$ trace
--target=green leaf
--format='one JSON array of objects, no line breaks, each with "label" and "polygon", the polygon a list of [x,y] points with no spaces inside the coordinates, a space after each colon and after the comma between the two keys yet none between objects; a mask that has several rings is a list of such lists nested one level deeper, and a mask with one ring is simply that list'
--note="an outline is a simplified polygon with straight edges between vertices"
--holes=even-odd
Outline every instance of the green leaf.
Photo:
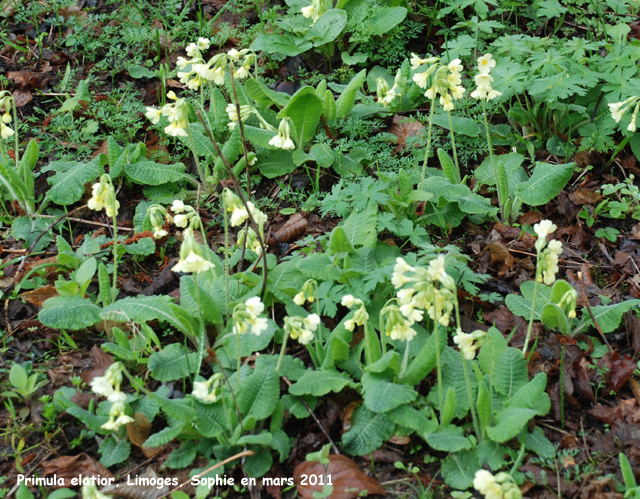
[{"label": "green leaf", "polygon": [[478,385],[478,393],[476,406],[481,432],[484,432],[485,428],[489,427],[491,424],[492,413],[493,413],[490,395],[487,385],[482,379]]},{"label": "green leaf", "polygon": [[329,249],[329,253],[332,255],[343,253],[353,254],[355,253],[355,249],[351,241],[347,236],[345,231],[343,227],[335,227],[332,231],[330,236]]},{"label": "green leaf", "polygon": [[441,420],[440,424],[444,427],[448,426],[454,418],[456,409],[456,393],[453,387],[449,387],[447,390],[444,403],[444,409],[441,410],[441,414],[440,416]]},{"label": "green leaf", "polygon": [[[268,328],[258,336],[251,333],[240,335],[240,353],[241,357],[247,357],[255,352],[263,350],[267,347],[276,333],[277,327],[275,323],[270,319],[268,319]],[[231,332],[225,335],[222,339],[223,344],[226,350],[232,358],[237,359],[237,338],[235,333]]]},{"label": "green leaf", "polygon": [[49,494],[48,493],[47,499],[68,499],[72,497],[76,496],[77,493],[67,488],[62,488],[60,489],[54,490],[54,491]]},{"label": "green leaf", "polygon": [[332,369],[330,370],[308,370],[301,379],[289,387],[289,392],[294,395],[307,395],[322,396],[332,391],[338,393],[352,380],[347,374]]},{"label": "green leaf", "polygon": [[66,409],[67,413],[79,419],[87,428],[100,434],[106,434],[110,432],[101,427],[108,421],[108,416],[99,416],[94,414],[75,405],[71,405]]},{"label": "green leaf", "polygon": [[[508,180],[508,190],[510,197],[514,196],[518,183],[526,182],[529,178],[521,165],[525,159],[523,155],[516,153],[509,153],[502,155],[494,156],[494,161],[497,167],[499,161],[503,163]],[[487,157],[475,171],[475,175],[478,184],[488,185],[492,186],[496,185],[496,178],[491,163],[491,158]]]},{"label": "green leaf", "polygon": [[492,327],[487,331],[487,335],[478,355],[478,363],[483,373],[487,375],[492,375],[495,373],[497,365],[502,354],[508,347],[508,343],[500,331],[496,327]]},{"label": "green leaf", "polygon": [[90,163],[67,161],[56,161],[51,163],[46,167],[42,169],[42,172],[55,171],[56,175],[48,178],[47,181],[51,187],[47,192],[46,197],[58,205],[70,205],[76,202],[81,198],[85,191],[85,185],[98,177],[103,173],[103,167],[106,163],[108,157],[104,154],[98,154]]},{"label": "green leaf", "polygon": [[334,41],[343,30],[347,22],[347,15],[346,11],[339,9],[331,9],[326,12],[315,22],[310,30],[305,36],[306,39],[313,42],[314,47],[318,47]]},{"label": "green leaf", "polygon": [[165,445],[170,442],[178,436],[182,431],[186,423],[184,422],[178,422],[176,425],[167,427],[160,431],[152,435],[148,438],[144,444],[144,446],[150,448],[159,447]]},{"label": "green leaf", "polygon": [[149,358],[148,367],[153,377],[157,380],[163,382],[181,379],[189,376],[196,369],[197,359],[197,353],[189,353],[186,347],[178,343],[171,343],[159,352],[154,352]]},{"label": "green leaf", "polygon": [[366,372],[362,378],[363,396],[365,405],[371,410],[375,412],[386,412],[392,410],[401,405],[414,401],[417,396],[417,392],[411,387],[407,385],[400,385],[393,383],[382,373],[374,373]]},{"label": "green leaf", "polygon": [[149,237],[145,237],[133,243],[125,245],[124,246],[128,254],[132,255],[136,255],[147,256],[152,254],[156,251],[156,247],[155,240]]},{"label": "green leaf", "polygon": [[156,76],[155,73],[144,66],[131,64],[126,68],[132,78],[138,79],[143,78],[153,78]]},{"label": "green leaf", "polygon": [[509,347],[504,352],[501,357],[494,375],[493,383],[496,390],[504,395],[510,399],[520,388],[528,383],[528,372],[526,362],[521,351],[517,349]]},{"label": "green leaf", "polygon": [[[535,281],[526,281],[521,284],[521,291],[524,296],[519,296],[515,294],[509,294],[505,299],[505,303],[511,312],[528,320],[531,316],[531,310],[535,286]],[[540,284],[538,286],[536,300],[536,307],[534,315],[534,320],[541,320],[541,315],[544,308],[547,304],[551,303],[551,299],[552,287]]]},{"label": "green leaf", "polygon": [[499,445],[496,442],[486,439],[477,446],[477,454],[481,465],[488,464],[492,471],[496,471],[502,468],[507,464],[503,456],[509,456],[509,450],[507,447]]},{"label": "green leaf", "polygon": [[183,164],[179,163],[168,165],[152,162],[154,161],[140,161],[140,162],[125,164],[124,170],[129,179],[139,184],[156,186],[170,182],[177,182],[189,177],[185,173],[185,168]]},{"label": "green leaf", "polygon": [[500,443],[505,442],[518,435],[527,424],[529,420],[537,415],[537,411],[532,409],[518,408],[512,408],[499,412],[496,416],[496,426],[488,428],[487,433],[492,440]]},{"label": "green leaf", "polygon": [[26,486],[24,482],[21,482],[16,492],[16,499],[34,499],[35,496],[31,493],[27,485]]},{"label": "green leaf", "polygon": [[103,441],[99,448],[99,453],[101,454],[100,463],[107,468],[124,461],[130,456],[130,444],[128,440],[122,440],[118,441],[113,437],[109,437]]},{"label": "green leaf", "polygon": [[[203,318],[208,322],[214,324],[220,324],[224,323],[223,316],[227,310],[221,310],[220,306],[212,294],[216,291],[213,288],[217,283],[211,280],[210,275],[198,277],[198,284],[200,292],[200,305]],[[196,317],[200,315],[196,297],[196,293],[194,279],[192,275],[180,277],[180,293],[182,306]]]},{"label": "green leaf", "polygon": [[464,490],[470,488],[472,484],[476,473],[481,467],[477,454],[473,451],[461,451],[449,455],[442,464],[441,472],[446,483],[451,487],[460,490]]},{"label": "green leaf", "polygon": [[274,368],[269,367],[258,371],[254,371],[241,385],[240,392],[237,397],[237,402],[241,412],[245,416],[253,416],[258,420],[265,419],[271,415],[275,409],[279,399],[280,390],[279,377]]},{"label": "green leaf", "polygon": [[[342,226],[348,239],[353,246],[363,246],[371,240],[371,234],[375,232],[377,221],[377,213],[378,211],[376,206],[371,206],[371,207],[359,212],[353,211],[345,221]],[[377,238],[375,240],[377,243]]]},{"label": "green leaf", "polygon": [[392,29],[404,20],[407,14],[407,9],[403,7],[387,7],[385,8],[379,8],[374,10],[374,14],[365,21],[359,28],[373,36],[383,35]]},{"label": "green leaf", "polygon": [[350,454],[359,456],[368,454],[379,448],[393,433],[395,426],[393,422],[385,415],[381,413],[374,413],[364,406],[359,406],[354,410],[351,421],[352,425],[350,429],[342,435],[342,439],[344,450]]},{"label": "green leaf", "polygon": [[505,408],[532,408],[535,403],[543,396],[546,396],[545,391],[547,384],[547,378],[545,373],[538,373],[534,378],[515,392],[514,395],[507,400],[504,405]]},{"label": "green leaf", "polygon": [[159,405],[168,416],[174,420],[189,423],[195,422],[196,417],[196,410],[191,405],[192,399],[169,399],[158,395],[153,396],[157,401]]},{"label": "green leaf", "polygon": [[452,183],[457,184],[461,183],[460,174],[452,159],[450,157],[442,148],[438,148],[437,152],[440,163],[443,170],[446,176]]},{"label": "green leaf", "polygon": [[419,434],[432,433],[437,430],[438,424],[436,420],[427,418],[424,410],[420,411],[408,405],[402,405],[386,413],[386,414],[395,424],[414,430]]},{"label": "green leaf", "polygon": [[[11,226],[11,236],[15,239],[25,240],[24,248],[27,248],[31,246],[44,230],[48,227],[49,223],[47,219],[39,218],[17,217],[19,218],[14,219]],[[41,251],[48,246],[51,241],[51,235],[50,232],[42,236],[34,248],[34,251]]]},{"label": "green leaf", "polygon": [[363,70],[356,74],[342,92],[336,103],[336,118],[341,119],[346,118],[350,113],[355,103],[356,93],[363,85],[366,79],[366,70]]},{"label": "green leaf", "polygon": [[346,52],[342,52],[341,57],[343,62],[348,65],[353,65],[364,64],[367,60],[369,56],[365,53],[359,52],[353,53],[355,54],[350,55]]},{"label": "green leaf", "polygon": [[294,57],[312,48],[313,44],[303,39],[290,34],[275,35],[269,34],[262,34],[257,36],[249,48],[256,52],[263,51],[270,54],[275,53],[279,53],[289,57]]},{"label": "green leaf", "polygon": [[225,414],[224,404],[221,399],[216,402],[211,404],[204,404],[197,401],[192,401],[196,410],[196,417],[195,421],[199,432],[204,436],[208,438],[214,438],[226,431],[230,431],[229,424]]},{"label": "green leaf", "polygon": [[296,166],[292,159],[292,153],[289,151],[278,149],[279,150],[261,152],[257,154],[258,161],[256,167],[264,177],[271,179],[289,174],[295,170]]},{"label": "green leaf", "polygon": [[[451,119],[454,129],[455,134],[461,134],[470,137],[477,137],[480,135],[481,129],[477,122],[469,118],[461,117],[452,115]],[[450,131],[449,119],[448,115],[434,115],[433,119],[433,123]]]},{"label": "green leaf", "polygon": [[555,447],[544,435],[542,429],[536,426],[532,433],[527,433],[525,436],[525,446],[527,450],[534,452],[540,456],[547,459],[552,459],[555,455]]},{"label": "green leaf", "polygon": [[464,436],[462,428],[452,425],[441,427],[435,432],[423,435],[423,437],[431,447],[437,450],[448,452],[456,452],[462,450],[467,450],[471,448],[471,443],[468,438]]},{"label": "green leaf", "polygon": [[[636,299],[630,299],[618,304],[612,305],[591,307],[592,312],[595,319],[598,323],[603,333],[609,333],[615,331],[618,327],[622,319],[622,315],[626,312],[632,309],[640,306],[640,300]],[[577,331],[571,332],[574,336],[593,322],[589,314],[584,314],[587,316],[580,325]]]},{"label": "green leaf", "polygon": [[273,458],[269,449],[261,447],[251,447],[250,449],[254,451],[254,455],[247,457],[243,465],[244,468],[248,475],[248,476],[258,478],[264,476],[271,468],[273,464]]},{"label": "green leaf", "polygon": [[18,363],[14,363],[10,371],[9,379],[13,387],[23,390],[27,387],[28,377],[25,369]]},{"label": "green leaf", "polygon": [[252,78],[248,78],[245,83],[245,89],[249,97],[264,106],[269,106],[274,103],[281,107],[283,107],[287,105],[290,99],[289,95],[283,92],[277,92],[273,90],[260,81]]},{"label": "green leaf", "polygon": [[[436,365],[435,337],[432,333],[424,346],[409,365],[404,375],[398,381],[398,383],[414,386],[421,382]],[[438,335],[440,352],[443,351],[446,344],[446,334],[441,333]]]},{"label": "green leaf", "polygon": [[543,205],[555,198],[568,182],[572,176],[575,163],[571,163],[559,165],[538,162],[530,179],[526,182],[519,184],[516,190],[516,194],[519,199],[530,206],[536,206]]},{"label": "green leaf", "polygon": [[314,137],[320,118],[322,107],[322,102],[317,96],[313,87],[305,86],[296,92],[292,97],[287,106],[278,113],[278,119],[289,117],[293,123],[293,134],[296,146],[301,148]]},{"label": "green leaf", "polygon": [[184,442],[179,448],[173,450],[169,455],[163,466],[164,467],[175,469],[179,469],[184,468],[192,464],[197,454],[198,446],[198,442],[192,440]]},{"label": "green leaf", "polygon": [[91,326],[100,321],[100,308],[92,303],[91,300],[85,299],[79,296],[61,297],[48,298],[38,316],[40,322],[50,328],[57,329],[79,330]]}]

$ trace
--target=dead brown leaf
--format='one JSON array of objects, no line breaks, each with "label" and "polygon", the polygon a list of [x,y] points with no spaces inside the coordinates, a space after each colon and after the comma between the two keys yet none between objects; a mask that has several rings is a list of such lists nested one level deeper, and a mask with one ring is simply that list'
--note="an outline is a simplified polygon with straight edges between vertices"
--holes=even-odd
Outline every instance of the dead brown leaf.
[{"label": "dead brown leaf", "polygon": [[308,221],[304,214],[300,213],[296,213],[289,218],[289,219],[273,236],[278,243],[288,243],[296,240],[303,235],[308,225]]},{"label": "dead brown leaf", "polygon": [[15,100],[16,107],[21,107],[25,105],[30,102],[33,98],[31,92],[21,92],[17,90],[13,92],[13,96]]},{"label": "dead brown leaf", "polygon": [[90,354],[94,362],[94,368],[88,371],[81,373],[80,376],[87,385],[96,377],[103,375],[108,367],[113,363],[113,358],[103,350],[96,345],[90,350]]},{"label": "dead brown leaf", "polygon": [[592,416],[601,421],[608,424],[612,424],[615,422],[624,422],[630,424],[636,424],[640,423],[640,409],[635,398],[631,399],[620,399],[620,403],[616,406],[612,407],[607,407],[602,405],[598,405],[587,412]]},{"label": "dead brown leaf", "polygon": [[29,303],[38,306],[43,306],[43,304],[47,299],[59,296],[59,294],[56,289],[54,285],[47,285],[40,288],[22,293],[20,296],[20,298]]},{"label": "dead brown leaf", "polygon": [[45,477],[56,475],[57,479],[63,478],[64,485],[55,484],[53,488],[72,487],[71,480],[74,478],[78,478],[80,474],[84,477],[99,477],[103,479],[115,478],[110,471],[85,453],[74,456],[63,456],[50,461],[45,462],[40,465],[44,468],[43,475]]},{"label": "dead brown leaf", "polygon": [[394,154],[396,154],[404,149],[408,138],[418,134],[424,128],[423,124],[417,121],[414,121],[404,116],[399,115],[395,115],[388,131],[397,137],[397,145],[394,149]]},{"label": "dead brown leaf", "polygon": [[150,485],[141,485],[137,483],[130,485],[126,482],[117,484],[110,484],[100,490],[103,493],[110,493],[115,494],[117,491],[117,497],[122,497],[126,499],[157,499],[169,493],[171,489],[170,485],[164,484],[160,487],[156,484],[159,478],[154,468],[150,465],[141,476],[140,474],[140,478],[154,479]]},{"label": "dead brown leaf", "polygon": [[52,77],[52,75],[27,71],[8,71],[6,75],[8,79],[14,81],[19,88],[29,90],[36,88],[43,90],[45,85]]},{"label": "dead brown leaf", "polygon": [[[370,477],[352,460],[344,456],[333,454],[328,456],[330,461],[328,465],[327,474],[331,475],[333,487],[333,492],[328,499],[352,499],[360,497],[365,493],[369,495],[373,494],[386,495],[385,491],[376,478]],[[322,491],[323,487],[320,483],[325,472],[324,466],[316,461],[305,461],[296,467],[294,475],[297,491],[303,499],[313,499],[313,493]],[[316,477],[316,485],[310,485],[309,477]],[[303,484],[303,474],[307,476]]]},{"label": "dead brown leaf", "polygon": [[571,201],[577,205],[583,205],[588,204],[592,205],[598,202],[602,199],[602,194],[593,190],[582,187],[578,187],[577,189],[569,194]]},{"label": "dead brown leaf", "polygon": [[504,243],[500,242],[493,242],[486,245],[484,249],[489,254],[492,267],[495,268],[497,267],[498,275],[502,276],[507,272],[513,269],[515,260]]},{"label": "dead brown leaf", "polygon": [[616,490],[615,478],[611,477],[602,477],[590,483],[583,488],[580,494],[580,499],[623,499],[624,495],[616,492],[604,492],[605,487],[611,490]]}]

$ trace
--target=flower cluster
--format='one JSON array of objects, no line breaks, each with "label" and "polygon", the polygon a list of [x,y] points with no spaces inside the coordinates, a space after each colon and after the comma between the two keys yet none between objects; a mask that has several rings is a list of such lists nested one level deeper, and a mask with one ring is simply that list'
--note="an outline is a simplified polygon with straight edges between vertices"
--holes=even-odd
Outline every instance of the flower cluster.
[{"label": "flower cluster", "polygon": [[572,288],[565,293],[558,304],[558,305],[567,315],[571,319],[576,318],[576,313],[577,299],[578,295],[576,290]]},{"label": "flower cluster", "polygon": [[217,391],[220,385],[222,374],[217,372],[206,381],[195,381],[193,388],[192,395],[197,398],[202,402],[206,404],[217,402]]},{"label": "flower cluster", "polygon": [[258,296],[247,299],[246,302],[238,304],[234,309],[232,318],[233,324],[233,334],[245,334],[250,330],[253,335],[260,336],[268,327],[268,322],[266,318],[259,317],[263,312],[265,307]]},{"label": "flower cluster", "polygon": [[327,2],[326,0],[312,0],[310,5],[302,8],[301,11],[302,15],[306,18],[311,18],[314,24],[328,9]]},{"label": "flower cluster", "polygon": [[562,252],[562,243],[557,240],[552,240],[547,244],[547,236],[556,230],[557,226],[548,220],[544,220],[539,223],[534,225],[534,230],[538,236],[535,245],[542,270],[542,275],[539,276],[539,282],[543,282],[548,285],[554,284],[556,274],[559,269],[558,265],[559,257]]},{"label": "flower cluster", "polygon": [[[392,277],[392,283],[396,289],[402,315],[412,324],[422,320],[426,310],[430,317],[446,327],[449,323],[450,315],[454,307],[454,295],[456,291],[454,279],[445,272],[445,257],[441,255],[439,257],[431,261],[428,268],[410,266],[401,257],[397,258]],[[402,287],[409,283],[411,287]],[[407,273],[413,273],[410,277]]]},{"label": "flower cluster", "polygon": [[[453,99],[461,99],[466,91],[461,84],[461,72],[463,68],[460,59],[455,59],[447,65],[442,65],[437,62],[433,62],[426,71],[413,74],[413,81],[421,88],[426,89],[429,77],[433,74],[432,86],[426,90],[425,95],[427,98],[433,100],[438,95],[440,95],[440,103],[446,111],[454,110]],[[419,69],[422,64],[428,64],[434,58],[422,59],[413,54],[411,61],[413,69]]]},{"label": "flower cluster", "polygon": [[398,70],[394,79],[394,85],[390,89],[388,82],[382,77],[377,78],[376,83],[377,101],[383,104],[383,108],[389,106],[395,98],[402,95],[402,91],[400,89],[400,83],[402,79],[402,74],[401,70]]},{"label": "flower cluster", "polygon": [[520,489],[509,474],[503,472],[499,473],[495,476],[486,470],[480,470],[476,472],[473,484],[475,489],[485,496],[485,499],[522,499],[522,493]]},{"label": "flower cluster", "polygon": [[313,279],[309,279],[304,283],[301,291],[295,295],[293,299],[294,303],[300,306],[304,305],[307,300],[311,304],[316,300],[313,291],[313,286],[315,285],[317,290],[317,282]]},{"label": "flower cluster", "polygon": [[304,318],[300,317],[285,317],[284,324],[285,333],[289,335],[293,339],[297,339],[301,344],[306,345],[314,339],[314,333],[320,323],[320,319],[318,315],[314,313]]},{"label": "flower cluster", "polygon": [[363,299],[356,298],[351,295],[346,295],[342,297],[341,304],[348,308],[358,307],[352,319],[346,321],[344,325],[347,330],[353,331],[356,325],[364,325],[369,318],[369,316],[364,305]]},{"label": "flower cluster", "polygon": [[[230,121],[228,124],[228,128],[233,131],[238,121],[238,117],[237,108],[235,104],[229,103],[225,109],[229,117]],[[253,113],[254,109],[251,105],[240,105],[240,117],[243,122]]]},{"label": "flower cluster", "polygon": [[15,134],[14,130],[7,125],[13,120],[10,114],[10,107],[12,99],[11,95],[8,91],[4,91],[0,93],[0,110],[4,105],[5,111],[0,120],[0,135],[3,139],[7,139]]},{"label": "flower cluster", "polygon": [[[171,270],[175,272],[200,273],[212,269],[215,265],[204,257],[203,251],[201,246],[196,240],[193,231],[193,226],[189,225],[183,232],[183,240],[180,248],[179,259],[178,263]],[[174,220],[178,226],[177,215]]]},{"label": "flower cluster", "polygon": [[[155,239],[160,239],[168,235],[168,233],[164,228],[164,224],[173,222],[173,218],[171,216],[163,206],[156,204],[149,207],[148,210],[149,219],[153,230],[153,235]],[[174,201],[175,203],[180,201]]]},{"label": "flower cluster", "polygon": [[456,343],[467,360],[472,360],[475,358],[476,352],[482,345],[486,336],[486,332],[481,330],[475,331],[469,334],[462,332],[461,328],[458,328],[456,334],[453,339],[454,343]]},{"label": "flower cluster", "polygon": [[384,329],[385,334],[393,340],[407,341],[408,342],[412,340],[417,333],[412,327],[413,323],[402,315],[399,307],[393,303],[383,308],[382,313],[386,318]]},{"label": "flower cluster", "polygon": [[120,205],[115,196],[115,191],[109,175],[105,174],[100,177],[100,181],[92,186],[92,196],[88,202],[88,207],[93,210],[98,211],[105,209],[107,216],[112,217],[117,216]]},{"label": "flower cluster", "polygon": [[[240,198],[226,187],[223,192],[223,201],[226,208],[231,213],[230,222],[231,226],[238,226],[245,222],[249,217],[250,212],[259,230],[260,237],[264,242],[264,225],[269,218],[262,212],[251,202],[247,202],[247,207],[243,204]],[[246,229],[242,229],[238,234],[238,244],[244,244],[246,239],[247,247],[261,255],[262,248],[259,237],[251,226]]]},{"label": "flower cluster", "polygon": [[295,149],[295,145],[291,137],[291,122],[290,118],[286,117],[281,120],[278,129],[278,134],[273,137],[269,142],[269,144],[277,148],[287,150],[291,150]]},{"label": "flower cluster", "polygon": [[166,116],[170,123],[164,130],[168,135],[175,136],[188,136],[187,130],[188,124],[187,118],[188,116],[188,106],[187,101],[183,98],[179,99],[173,91],[169,91],[166,96],[175,102],[167,103],[160,109],[152,107],[147,107],[145,115],[153,124],[157,124],[162,116]]},{"label": "flower cluster", "polygon": [[133,422],[133,418],[126,415],[126,408],[124,403],[127,397],[120,389],[123,378],[122,372],[123,368],[121,363],[117,362],[108,367],[103,377],[97,377],[92,380],[90,384],[93,391],[98,395],[106,397],[111,404],[109,412],[109,421],[101,427],[107,430],[117,431],[123,425]]},{"label": "flower cluster", "polygon": [[97,485],[94,483],[87,480],[87,483],[83,484],[82,491],[82,499],[112,499],[112,497],[103,493],[97,489]]},{"label": "flower cluster", "polygon": [[491,69],[496,66],[496,62],[489,52],[478,59],[478,69],[479,73],[475,76],[475,80],[477,87],[477,89],[471,93],[471,97],[482,100],[491,100],[503,94],[502,93],[492,88],[491,84],[494,80],[490,73]]},{"label": "flower cluster", "polygon": [[635,104],[635,106],[630,123],[627,128],[628,131],[635,132],[637,128],[636,123],[638,113],[640,109],[640,96],[632,96],[624,101],[615,103],[610,103],[609,106],[612,118],[619,124],[624,114]]}]

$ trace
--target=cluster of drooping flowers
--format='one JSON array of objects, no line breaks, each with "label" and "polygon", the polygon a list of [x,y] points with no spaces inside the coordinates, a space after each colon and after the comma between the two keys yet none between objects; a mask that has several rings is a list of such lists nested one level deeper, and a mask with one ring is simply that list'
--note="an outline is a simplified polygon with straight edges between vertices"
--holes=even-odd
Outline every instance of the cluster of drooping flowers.
[{"label": "cluster of drooping flowers", "polygon": [[103,376],[94,378],[90,384],[93,392],[98,395],[106,397],[111,404],[109,412],[109,420],[101,427],[107,430],[117,431],[123,425],[133,422],[133,418],[126,415],[126,408],[124,403],[127,397],[120,389],[123,378],[122,372],[123,368],[121,363],[117,362],[108,367]]},{"label": "cluster of drooping flowers", "polygon": [[217,401],[217,391],[220,386],[220,383],[223,376],[221,373],[215,373],[206,381],[198,381],[194,382],[192,394],[195,397],[205,404],[214,403]]},{"label": "cluster of drooping flowers", "polygon": [[[264,119],[257,109],[249,105],[240,105],[240,117],[243,122],[253,114],[257,117],[260,123],[260,128],[268,130],[274,130],[275,128]],[[236,105],[230,102],[225,109],[229,117],[230,121],[228,124],[228,129],[233,130],[237,124],[238,120],[238,114]]]},{"label": "cluster of drooping flowers", "polygon": [[[416,54],[412,54],[411,63],[414,70],[425,64],[430,64],[429,68],[423,72],[418,72],[413,75],[413,81],[421,88],[426,89],[425,96],[429,99],[433,100],[438,95],[440,95],[440,103],[446,111],[454,110],[453,99],[461,99],[466,90],[461,84],[461,72],[463,69],[460,59],[455,59],[446,65],[440,65],[437,58],[432,58],[420,59]],[[433,75],[432,83],[431,87],[427,89],[428,80],[431,75]]]},{"label": "cluster of drooping flowers", "polygon": [[348,308],[358,307],[352,319],[347,320],[344,325],[347,330],[353,331],[356,325],[364,325],[369,318],[369,315],[366,310],[363,300],[356,298],[351,295],[346,295],[342,297],[341,304]]},{"label": "cluster of drooping flowers", "polygon": [[[153,235],[155,239],[160,239],[168,235],[168,231],[164,229],[164,223],[173,223],[173,218],[163,206],[155,204],[148,208],[149,220],[153,230]],[[181,203],[183,202],[175,200],[174,203],[178,202]]]},{"label": "cluster of drooping flowers", "polygon": [[[223,198],[224,204],[228,212],[231,212],[230,222],[231,226],[238,226],[245,222],[249,217],[249,211],[258,228],[260,237],[264,242],[264,225],[268,219],[266,215],[254,206],[252,202],[247,202],[247,207],[243,204],[240,198],[230,190],[225,188],[223,192]],[[258,236],[252,226],[241,230],[238,234],[238,244],[244,244],[245,240],[249,248],[258,254],[263,250]]]},{"label": "cluster of drooping flowers", "polygon": [[290,118],[286,117],[281,120],[278,129],[278,134],[273,137],[269,142],[269,144],[277,148],[287,150],[291,150],[295,149],[295,145],[291,137],[291,122]]},{"label": "cluster of drooping flowers", "polygon": [[14,130],[7,125],[12,122],[12,118],[10,112],[10,107],[13,98],[9,91],[2,91],[0,94],[0,110],[4,105],[5,111],[0,120],[0,135],[3,139],[7,139],[15,134]]},{"label": "cluster of drooping flowers", "polygon": [[294,303],[300,306],[304,305],[307,301],[312,304],[315,300],[314,292],[313,291],[314,285],[317,290],[317,282],[313,279],[309,279],[304,283],[300,292],[295,295],[293,299]]},{"label": "cluster of drooping flowers", "polygon": [[456,343],[466,360],[472,360],[475,358],[476,352],[482,345],[487,333],[481,330],[477,330],[471,333],[464,333],[461,328],[458,328],[456,334],[453,339],[454,343]]},{"label": "cluster of drooping flowers", "polygon": [[164,130],[168,135],[175,136],[188,136],[187,130],[188,124],[188,106],[187,101],[183,98],[178,98],[173,91],[169,91],[166,96],[174,102],[165,104],[162,108],[147,107],[145,115],[153,124],[157,124],[162,116],[166,116],[170,123]]},{"label": "cluster of drooping flowers", "polygon": [[411,323],[420,322],[423,318],[424,310],[432,320],[437,320],[440,324],[445,326],[449,324],[450,315],[454,308],[455,280],[445,272],[445,257],[441,255],[430,262],[428,268],[410,266],[401,257],[397,258],[392,277],[392,283],[396,289],[402,315]]},{"label": "cluster of drooping flowers", "polygon": [[212,269],[215,265],[205,257],[201,246],[196,240],[194,234],[194,230],[201,222],[195,209],[179,200],[174,200],[171,209],[174,214],[173,220],[176,226],[186,228],[182,234],[183,239],[181,244],[178,263],[172,269],[174,272],[199,273]]},{"label": "cluster of drooping flowers", "polygon": [[483,100],[491,100],[503,94],[502,93],[492,88],[491,84],[494,80],[490,73],[491,69],[496,66],[496,62],[489,52],[478,59],[478,69],[479,73],[475,76],[475,80],[477,87],[477,89],[471,93],[471,97]]},{"label": "cluster of drooping flowers", "polygon": [[314,333],[320,323],[320,318],[316,313],[308,315],[307,317],[285,317],[284,324],[285,333],[289,335],[293,339],[297,339],[301,344],[306,345],[314,339]]},{"label": "cluster of drooping flowers", "polygon": [[115,196],[115,191],[109,175],[104,173],[100,178],[99,182],[95,183],[92,187],[92,196],[88,202],[88,207],[93,210],[98,211],[105,209],[107,216],[112,217],[117,216],[120,205]]},{"label": "cluster of drooping flowers", "polygon": [[539,282],[543,282],[548,285],[554,284],[556,278],[556,274],[559,270],[558,264],[560,255],[562,252],[562,243],[554,239],[547,244],[547,236],[554,232],[558,227],[549,220],[543,220],[539,223],[534,225],[534,230],[538,236],[535,246],[537,251],[542,273],[538,278]]},{"label": "cluster of drooping flowers", "polygon": [[627,128],[628,131],[635,132],[637,128],[636,123],[638,113],[640,109],[640,96],[633,96],[623,101],[609,104],[609,106],[612,118],[618,123],[620,122],[624,114],[635,104],[635,106],[630,123]]},{"label": "cluster of drooping flowers", "polygon": [[268,322],[266,318],[259,317],[264,311],[264,305],[258,296],[247,299],[244,303],[237,304],[234,309],[232,317],[233,329],[233,334],[244,334],[249,331],[256,336],[260,336],[262,332],[268,328]]},{"label": "cluster of drooping flowers", "polygon": [[509,474],[502,472],[495,475],[486,470],[480,470],[476,472],[473,484],[475,489],[485,496],[485,499],[522,499],[522,493],[520,489]]},{"label": "cluster of drooping flowers", "polygon": [[310,5],[302,8],[301,11],[302,15],[307,18],[311,18],[313,23],[315,23],[330,7],[328,4],[327,0],[312,0]]},{"label": "cluster of drooping flowers", "polygon": [[197,90],[206,82],[212,82],[218,85],[224,85],[224,74],[227,64],[232,63],[234,71],[234,78],[243,79],[249,76],[251,68],[256,62],[257,58],[254,52],[248,49],[238,50],[232,49],[226,53],[219,53],[212,57],[209,61],[205,62],[203,52],[209,49],[210,43],[208,39],[199,38],[197,42],[188,45],[186,51],[189,58],[179,57],[176,62],[178,68],[183,71],[177,72],[181,82],[193,90]]},{"label": "cluster of drooping flowers", "polygon": [[384,326],[384,333],[393,340],[410,341],[414,338],[417,333],[411,326],[413,325],[413,321],[408,320],[403,316],[399,307],[396,304],[392,303],[387,305],[382,309],[381,313],[386,319]]},{"label": "cluster of drooping flowers", "polygon": [[398,70],[394,79],[394,85],[390,89],[388,82],[382,77],[377,78],[376,83],[377,101],[383,104],[383,108],[389,106],[395,98],[402,95],[402,92],[400,88],[400,84],[402,80],[402,74],[401,70]]}]

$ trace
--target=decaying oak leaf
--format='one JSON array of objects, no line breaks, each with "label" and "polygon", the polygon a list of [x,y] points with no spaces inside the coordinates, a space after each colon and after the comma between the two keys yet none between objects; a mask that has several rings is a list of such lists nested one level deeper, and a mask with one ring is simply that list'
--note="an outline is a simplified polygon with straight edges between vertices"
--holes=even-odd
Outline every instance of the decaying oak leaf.
[{"label": "decaying oak leaf", "polygon": [[99,477],[102,479],[115,479],[114,475],[106,468],[85,453],[74,456],[63,456],[50,461],[45,462],[40,465],[44,468],[43,477],[56,475],[57,479],[63,478],[64,485],[55,484],[53,488],[68,487],[72,486],[71,480],[80,476],[87,477]]},{"label": "decaying oak leaf", "polygon": [[152,425],[145,414],[136,411],[133,416],[134,420],[132,423],[128,423],[126,426],[130,442],[141,448],[146,457],[151,457],[157,454],[163,450],[165,446],[156,447],[152,448],[144,446],[144,444],[148,438],[152,427]]},{"label": "decaying oak leaf", "polygon": [[424,128],[423,124],[417,121],[413,121],[409,118],[399,115],[395,115],[388,131],[397,137],[397,144],[398,144],[394,150],[394,155],[404,149],[408,138],[417,134]]},{"label": "decaying oak leaf", "polygon": [[[385,491],[380,484],[377,479],[368,476],[353,460],[341,455],[330,454],[327,475],[331,475],[331,482],[333,486],[333,492],[327,499],[352,499],[360,497],[366,494],[373,494],[386,495]],[[325,471],[323,465],[316,461],[306,461],[297,466],[294,472],[294,479],[298,493],[302,499],[313,499],[314,492],[323,490],[322,482]],[[315,481],[315,485],[310,484]]]},{"label": "decaying oak leaf", "polygon": [[47,299],[59,296],[59,294],[54,285],[47,285],[40,288],[22,293],[20,296],[21,299],[31,304],[38,306],[42,306]]},{"label": "decaying oak leaf", "polygon": [[273,239],[277,240],[278,243],[288,243],[296,240],[303,235],[308,225],[308,221],[303,213],[296,213],[290,217],[288,221],[273,235],[273,238],[269,242],[270,245],[274,244]]},{"label": "decaying oak leaf", "polygon": [[[150,466],[136,478],[145,478],[149,479],[149,484],[140,484],[141,480],[135,480],[131,477],[132,485],[129,485],[128,480],[123,483],[112,483],[101,489],[102,494],[114,494],[118,497],[129,499],[157,499],[168,494],[172,487],[166,483],[167,477],[158,477],[154,468]],[[162,483],[158,482],[162,479]]]},{"label": "decaying oak leaf", "polygon": [[94,368],[88,371],[81,373],[80,376],[87,385],[96,377],[102,376],[113,362],[113,357],[100,348],[96,345],[94,345],[90,352],[91,357],[93,358]]}]

